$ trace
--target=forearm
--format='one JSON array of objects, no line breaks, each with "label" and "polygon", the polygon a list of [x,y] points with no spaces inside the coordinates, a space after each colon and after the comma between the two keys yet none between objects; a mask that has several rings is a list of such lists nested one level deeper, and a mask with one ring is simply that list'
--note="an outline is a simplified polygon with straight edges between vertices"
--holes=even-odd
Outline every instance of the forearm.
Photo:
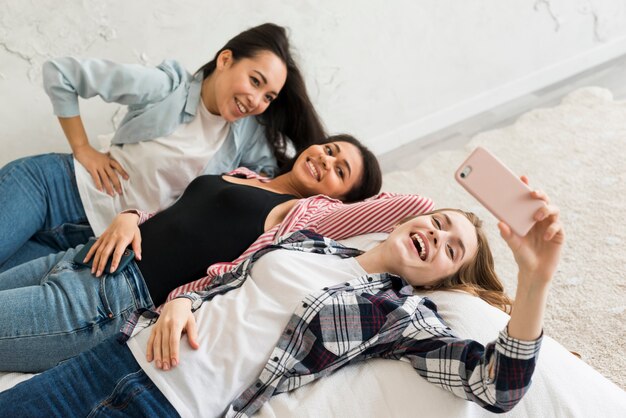
[{"label": "forearm", "polygon": [[86,132],[80,116],[74,116],[72,117],[59,117],[58,119],[63,131],[74,154],[78,153],[85,147],[90,147],[90,146]]},{"label": "forearm", "polygon": [[417,372],[427,380],[445,390],[452,392],[455,396],[475,402],[482,407],[493,412],[502,412],[510,410],[521,400],[529,388],[542,340],[541,338],[529,341],[513,338],[505,328],[499,334],[497,339],[486,346],[471,340],[463,340],[452,337],[440,337],[438,341],[428,340],[417,341],[415,357],[411,361]]},{"label": "forearm", "polygon": [[508,327],[508,332],[511,337],[528,341],[538,339],[542,332],[544,314],[550,285],[549,282],[533,283],[528,284],[531,280],[526,280],[520,272],[516,295]]}]

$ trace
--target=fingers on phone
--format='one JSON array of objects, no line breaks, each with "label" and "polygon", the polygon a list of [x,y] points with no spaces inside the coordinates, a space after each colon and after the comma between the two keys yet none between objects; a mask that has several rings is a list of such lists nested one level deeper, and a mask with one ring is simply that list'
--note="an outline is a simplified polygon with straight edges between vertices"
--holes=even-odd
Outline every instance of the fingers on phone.
[{"label": "fingers on phone", "polygon": [[[114,243],[108,243],[101,246],[96,253],[96,257],[94,260],[94,267],[95,265],[97,270],[96,273],[96,277],[100,277],[104,271],[108,260],[113,250]],[[96,264],[97,261],[97,266]]]},{"label": "fingers on phone", "polygon": [[135,253],[135,257],[137,260],[141,260],[141,236],[138,232],[133,239],[132,243],[131,243],[133,250]]},{"label": "fingers on phone", "polygon": [[550,199],[548,195],[542,190],[534,190],[531,192],[531,196],[536,199],[542,200],[546,203],[550,203]]},{"label": "fingers on phone", "polygon": [[506,240],[507,239],[511,236],[512,232],[511,228],[505,223],[503,222],[499,222],[498,225],[498,227],[500,231],[501,236]]},{"label": "fingers on phone", "polygon": [[123,255],[126,249],[126,248],[121,245],[123,244],[118,244],[116,247],[114,252],[112,256],[110,271],[112,273],[116,270]]},{"label": "fingers on phone", "polygon": [[549,241],[553,240],[558,233],[562,231],[562,226],[560,222],[553,222],[553,223],[549,225],[544,234],[544,240]]},{"label": "fingers on phone", "polygon": [[560,209],[556,206],[547,204],[536,211],[534,217],[536,221],[541,221],[549,217],[552,217],[554,222],[558,218],[560,213]]},{"label": "fingers on phone", "polygon": [[83,258],[83,263],[87,263],[94,255],[97,249],[100,244],[100,240],[97,240],[92,246],[87,253],[84,259]]}]

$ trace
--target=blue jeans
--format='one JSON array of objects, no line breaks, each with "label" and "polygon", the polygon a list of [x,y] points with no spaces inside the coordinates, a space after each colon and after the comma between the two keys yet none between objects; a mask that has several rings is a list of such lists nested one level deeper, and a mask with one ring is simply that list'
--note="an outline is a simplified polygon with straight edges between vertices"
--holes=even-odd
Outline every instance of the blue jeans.
[{"label": "blue jeans", "polygon": [[93,233],[89,225],[80,197],[76,183],[72,154],[47,154],[19,159],[8,164],[0,170],[0,272],[34,259],[53,253],[66,250],[80,244],[84,244]]},{"label": "blue jeans", "polygon": [[43,416],[70,417],[176,417],[180,416],[166,398],[143,371],[126,345],[122,345],[113,337],[92,349],[77,356],[0,394],[0,409],[2,416],[21,417],[39,417]]},{"label": "blue jeans", "polygon": [[152,308],[153,304],[146,285],[136,264],[132,262],[118,273],[97,278],[91,274],[90,268],[78,265],[72,261],[82,245],[74,249],[40,258],[16,267],[0,274],[0,371],[40,372],[54,366],[60,362],[93,347],[110,336],[117,333],[131,313],[140,308]]}]

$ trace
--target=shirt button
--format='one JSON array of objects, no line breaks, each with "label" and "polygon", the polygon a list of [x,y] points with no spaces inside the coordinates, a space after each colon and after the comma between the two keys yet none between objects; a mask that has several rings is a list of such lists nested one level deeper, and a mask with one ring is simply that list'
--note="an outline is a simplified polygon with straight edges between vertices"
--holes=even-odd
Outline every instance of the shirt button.
[{"label": "shirt button", "polygon": [[255,386],[258,388],[262,386],[263,385],[259,382],[257,382]]},{"label": "shirt button", "polygon": [[273,359],[274,362],[278,362],[279,359],[276,355]]},{"label": "shirt button", "polygon": [[373,278],[372,277],[368,277],[368,282],[372,282],[373,280]]},{"label": "shirt button", "polygon": [[324,287],[323,290],[326,291],[330,288],[327,287]]},{"label": "shirt button", "polygon": [[288,329],[285,331],[286,335],[290,335],[292,334],[292,330]]},{"label": "shirt button", "polygon": [[308,304],[307,303],[303,303],[302,307],[303,305],[303,308],[307,308],[308,306]]},{"label": "shirt button", "polygon": [[350,284],[348,283],[343,284],[346,286],[350,286]]}]

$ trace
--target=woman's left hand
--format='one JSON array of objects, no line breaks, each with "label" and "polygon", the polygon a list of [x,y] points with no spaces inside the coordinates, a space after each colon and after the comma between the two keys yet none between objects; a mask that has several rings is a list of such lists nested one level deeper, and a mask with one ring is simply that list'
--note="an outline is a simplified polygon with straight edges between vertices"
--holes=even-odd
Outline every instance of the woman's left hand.
[{"label": "woman's left hand", "polygon": [[[544,192],[536,190],[531,192],[533,198],[545,201],[545,205],[536,212],[533,218],[537,221],[526,236],[521,237],[512,232],[509,226],[502,222],[498,224],[501,234],[511,249],[520,270],[520,277],[527,278],[538,284],[546,284],[551,280],[557,266],[565,236],[559,217],[559,208],[551,204],[549,198]],[[528,180],[524,175],[521,180],[528,184]]]},{"label": "woman's left hand", "polygon": [[147,346],[146,359],[148,362],[155,361],[155,366],[160,369],[167,370],[176,366],[179,362],[179,351],[181,338],[183,331],[187,333],[189,345],[196,350],[199,346],[195,318],[191,310],[191,301],[186,298],[176,298],[166,303],[156,323],[152,328],[151,334]]}]

